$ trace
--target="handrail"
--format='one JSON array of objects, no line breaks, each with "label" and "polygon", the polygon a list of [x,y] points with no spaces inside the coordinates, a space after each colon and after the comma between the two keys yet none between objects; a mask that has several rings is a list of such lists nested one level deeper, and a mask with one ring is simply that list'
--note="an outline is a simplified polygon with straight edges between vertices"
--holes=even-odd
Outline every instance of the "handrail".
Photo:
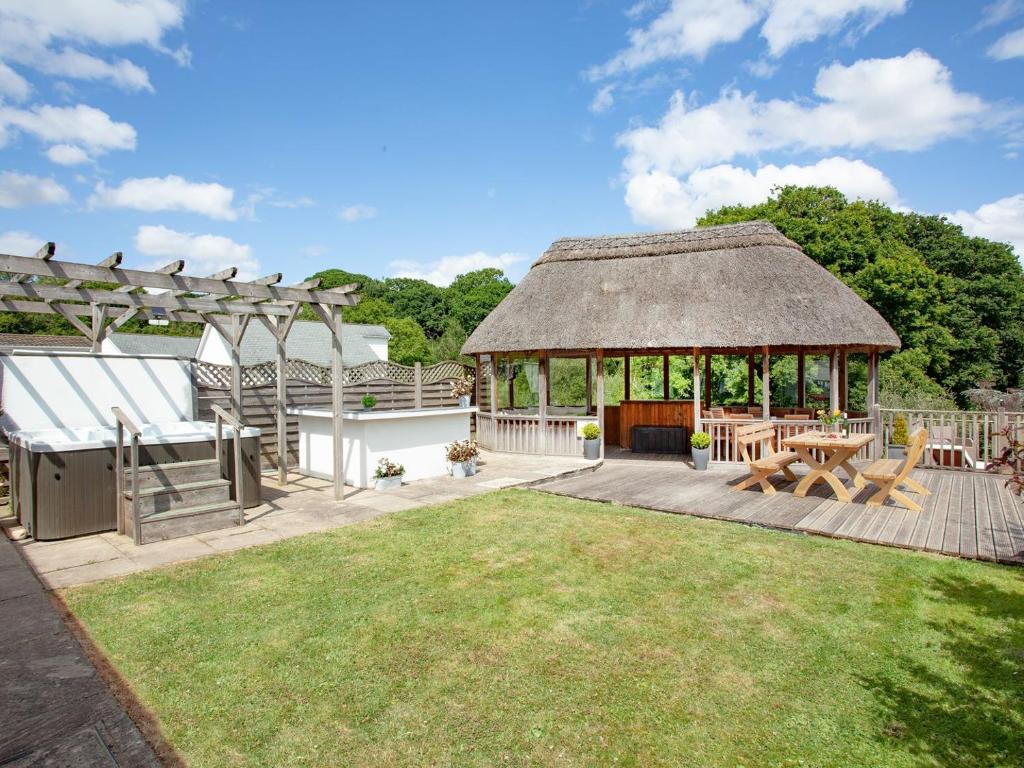
[{"label": "handrail", "polygon": [[233,454],[234,460],[234,481],[236,500],[238,504],[238,525],[244,525],[244,503],[243,474],[241,440],[241,431],[246,428],[241,421],[232,414],[217,404],[211,404],[215,419],[215,449],[218,462],[221,462],[223,422],[227,422],[234,430]]},{"label": "handrail", "polygon": [[141,544],[141,523],[139,511],[139,441],[141,430],[120,408],[115,406],[112,410],[117,424],[116,461],[116,491],[117,501],[116,516],[119,534],[125,533],[124,510],[125,472],[124,453],[124,430],[127,429],[130,435],[130,458],[132,473],[132,498],[133,540],[136,545]]}]

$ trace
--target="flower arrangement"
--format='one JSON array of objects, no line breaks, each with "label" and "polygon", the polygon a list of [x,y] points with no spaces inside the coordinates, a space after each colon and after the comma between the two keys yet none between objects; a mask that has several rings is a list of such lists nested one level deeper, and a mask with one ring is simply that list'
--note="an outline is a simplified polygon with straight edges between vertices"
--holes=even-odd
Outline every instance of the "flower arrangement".
[{"label": "flower arrangement", "polygon": [[479,450],[476,442],[471,440],[453,442],[447,446],[446,451],[447,458],[450,462],[457,463],[462,463],[471,461],[479,455]]},{"label": "flower arrangement", "polygon": [[582,429],[582,435],[585,440],[594,440],[599,438],[601,434],[601,430],[597,424],[591,422],[584,425]]},{"label": "flower arrangement", "polygon": [[377,403],[378,401],[376,397],[370,394],[367,394],[362,397],[361,402],[364,408],[368,410],[372,409]]},{"label": "flower arrangement", "polygon": [[707,449],[710,445],[711,439],[709,434],[706,432],[700,431],[694,433],[691,437],[691,447],[700,450]]},{"label": "flower arrangement", "polygon": [[469,396],[473,394],[475,382],[475,377],[471,374],[467,374],[461,378],[454,380],[451,386],[451,395],[456,398]]},{"label": "flower arrangement", "polygon": [[374,476],[379,479],[397,477],[401,477],[406,473],[403,465],[395,463],[384,457],[379,460],[377,466]]},{"label": "flower arrangement", "polygon": [[1005,445],[998,456],[994,457],[990,466],[990,471],[1011,475],[1006,482],[1006,486],[1017,496],[1024,496],[1024,443],[1020,435],[1021,426],[1009,425],[995,433],[1005,439]]},{"label": "flower arrangement", "polygon": [[826,431],[831,431],[834,425],[842,419],[842,412],[838,409],[831,410],[827,409],[819,409],[816,413],[816,417]]}]

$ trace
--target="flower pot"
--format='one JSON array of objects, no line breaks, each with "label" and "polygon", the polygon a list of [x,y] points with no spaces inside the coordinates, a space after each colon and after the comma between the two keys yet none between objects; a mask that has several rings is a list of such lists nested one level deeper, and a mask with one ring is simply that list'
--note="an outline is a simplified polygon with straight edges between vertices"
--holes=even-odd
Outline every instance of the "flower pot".
[{"label": "flower pot", "polygon": [[473,456],[469,462],[470,466],[470,470],[469,475],[476,475],[477,471],[478,456]]},{"label": "flower pot", "polygon": [[471,395],[463,395],[458,397],[459,403],[459,407],[464,408],[469,408],[471,405]]},{"label": "flower pot", "polygon": [[398,476],[394,476],[382,478],[376,478],[375,483],[375,490],[379,491],[392,489],[401,487],[405,475],[400,475]]},{"label": "flower pot", "polygon": [[902,460],[906,458],[906,446],[890,444],[887,447],[887,458],[892,459]]},{"label": "flower pot", "polygon": [[584,457],[588,460],[597,460],[600,455],[600,448],[601,438],[595,438],[593,439],[584,439]]},{"label": "flower pot", "polygon": [[699,448],[691,447],[691,453],[695,469],[700,470],[707,470],[710,456],[710,447],[706,448]]},{"label": "flower pot", "polygon": [[474,473],[472,467],[472,462],[468,461],[463,462],[452,462],[452,476],[457,479],[462,479],[470,476]]}]

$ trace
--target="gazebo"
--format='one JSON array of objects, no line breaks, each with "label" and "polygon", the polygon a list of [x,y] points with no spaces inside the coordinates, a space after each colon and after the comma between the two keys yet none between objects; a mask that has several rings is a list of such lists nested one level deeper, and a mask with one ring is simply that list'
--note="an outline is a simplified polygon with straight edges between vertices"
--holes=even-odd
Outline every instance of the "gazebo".
[{"label": "gazebo", "polygon": [[[487,402],[478,419],[480,444],[499,450],[544,453],[573,453],[579,450],[576,438],[580,420],[596,418],[605,436],[601,443],[629,447],[631,428],[636,425],[675,425],[698,431],[708,420],[713,355],[746,358],[747,397],[741,412],[724,415],[751,418],[813,417],[815,406],[846,409],[849,389],[846,382],[849,355],[864,355],[867,365],[866,416],[878,410],[878,353],[899,348],[900,339],[881,316],[835,276],[808,257],[800,247],[767,222],[759,221],[678,231],[556,240],[467,340],[462,351],[478,359],[478,402]],[[576,415],[550,409],[550,365],[553,358],[585,359],[586,402]],[[630,361],[638,357],[661,359],[662,398],[635,399],[630,392]],[[770,365],[773,356],[793,356],[796,363],[796,401],[784,410],[771,402]],[[516,409],[510,372],[523,369],[525,359],[536,364],[536,408]],[[669,381],[670,357],[692,357],[692,390],[687,398],[671,397]],[[827,358],[827,398],[811,404],[805,401],[807,361]],[[624,395],[618,405],[605,403],[605,360],[622,359]],[[510,382],[506,406],[499,409],[498,377],[503,370]],[[760,367],[760,393],[754,384]]]}]

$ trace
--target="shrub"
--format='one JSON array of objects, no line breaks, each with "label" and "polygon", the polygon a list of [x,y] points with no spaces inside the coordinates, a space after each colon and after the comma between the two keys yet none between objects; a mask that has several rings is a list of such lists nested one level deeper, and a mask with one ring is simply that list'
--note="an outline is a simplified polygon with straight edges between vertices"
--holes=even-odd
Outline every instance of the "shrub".
[{"label": "shrub", "polygon": [[363,396],[361,401],[364,408],[368,409],[372,409],[376,405],[378,401],[376,397],[370,394],[367,394]]},{"label": "shrub", "polygon": [[599,427],[596,423],[591,422],[584,425],[582,432],[584,439],[589,440],[593,440],[599,438],[601,434],[601,431]]},{"label": "shrub", "polygon": [[907,445],[909,441],[907,422],[904,416],[901,414],[895,417],[891,436],[890,440],[890,444],[895,445]]},{"label": "shrub", "polygon": [[702,431],[693,433],[691,439],[691,448],[704,449],[709,448],[711,440],[708,433]]},{"label": "shrub", "polygon": [[375,473],[375,477],[379,479],[402,476],[405,472],[403,465],[394,463],[385,457],[379,460]]}]

